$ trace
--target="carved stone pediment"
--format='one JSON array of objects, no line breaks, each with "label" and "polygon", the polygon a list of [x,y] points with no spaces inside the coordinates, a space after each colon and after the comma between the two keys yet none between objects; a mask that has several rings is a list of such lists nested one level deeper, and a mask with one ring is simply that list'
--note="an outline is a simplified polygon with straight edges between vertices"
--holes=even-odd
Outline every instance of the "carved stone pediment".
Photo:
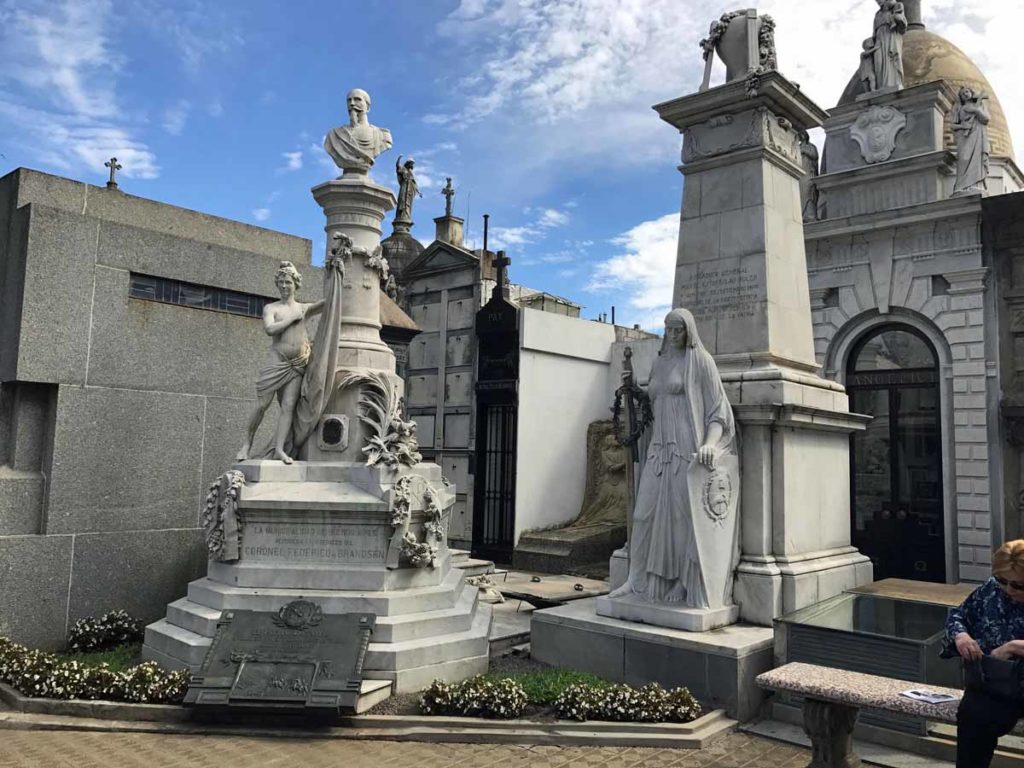
[{"label": "carved stone pediment", "polygon": [[861,114],[850,129],[850,137],[857,142],[864,160],[870,164],[886,161],[893,155],[898,134],[906,125],[906,116],[899,110],[890,106],[880,106],[874,105]]}]

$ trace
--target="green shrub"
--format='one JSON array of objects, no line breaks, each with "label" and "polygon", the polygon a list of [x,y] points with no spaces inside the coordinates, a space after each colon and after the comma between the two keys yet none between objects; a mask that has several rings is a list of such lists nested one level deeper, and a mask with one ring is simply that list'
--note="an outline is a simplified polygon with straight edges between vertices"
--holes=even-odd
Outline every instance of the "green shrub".
[{"label": "green shrub", "polygon": [[108,650],[116,647],[140,643],[144,636],[144,625],[121,609],[104,614],[101,618],[88,617],[77,620],[69,632],[67,642],[68,652],[79,653]]},{"label": "green shrub", "polygon": [[498,719],[510,719],[520,716],[527,703],[527,697],[521,685],[510,679],[490,680],[481,675],[451,685],[437,679],[422,693],[419,704],[421,713],[429,715],[479,717]]},{"label": "green shrub", "polygon": [[700,716],[702,708],[686,688],[678,688],[667,691],[656,683],[650,683],[638,689],[627,685],[616,685],[600,688],[584,684],[575,684],[568,687],[554,703],[555,710],[560,718],[582,721],[593,720],[636,722],[689,722]]},{"label": "green shrub", "polygon": [[552,668],[528,672],[515,673],[499,677],[491,674],[485,675],[485,679],[495,681],[501,679],[510,679],[520,684],[527,696],[528,703],[543,706],[551,706],[570,685],[583,684],[598,688],[608,687],[613,684],[589,673],[559,668]]},{"label": "green shrub", "polygon": [[35,649],[29,649],[0,636],[0,680],[27,696],[37,698],[106,700],[148,703],[181,703],[188,686],[189,676],[187,671],[166,672],[152,662],[147,662],[122,670],[114,670],[106,662],[94,665]]}]

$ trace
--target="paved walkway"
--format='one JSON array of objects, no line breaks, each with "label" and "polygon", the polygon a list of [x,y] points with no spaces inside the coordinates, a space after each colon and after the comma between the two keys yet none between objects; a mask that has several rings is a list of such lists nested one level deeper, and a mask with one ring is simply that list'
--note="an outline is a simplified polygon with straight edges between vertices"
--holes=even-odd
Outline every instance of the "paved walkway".
[{"label": "paved walkway", "polygon": [[238,767],[309,768],[539,768],[804,768],[809,758],[809,751],[743,733],[727,735],[703,750],[676,750],[629,748],[568,747],[534,747],[482,744],[432,744],[408,742],[273,739],[252,737],[0,730],[0,767],[7,768],[234,768]]}]

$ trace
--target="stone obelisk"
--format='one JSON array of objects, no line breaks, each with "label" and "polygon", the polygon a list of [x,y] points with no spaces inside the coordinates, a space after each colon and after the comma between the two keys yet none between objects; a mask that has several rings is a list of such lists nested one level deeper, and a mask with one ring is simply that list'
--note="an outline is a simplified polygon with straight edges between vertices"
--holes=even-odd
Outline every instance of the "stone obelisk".
[{"label": "stone obelisk", "polygon": [[800,132],[820,125],[828,115],[777,71],[761,69],[721,86],[654,106],[660,117],[682,132],[684,189],[673,302],[694,312],[702,339],[714,356],[741,429],[741,560],[734,589],[741,619],[770,626],[774,618],[871,580],[872,566],[850,543],[849,434],[863,428],[868,418],[848,413],[848,398],[842,386],[819,376],[814,351],[799,185],[801,175]]}]

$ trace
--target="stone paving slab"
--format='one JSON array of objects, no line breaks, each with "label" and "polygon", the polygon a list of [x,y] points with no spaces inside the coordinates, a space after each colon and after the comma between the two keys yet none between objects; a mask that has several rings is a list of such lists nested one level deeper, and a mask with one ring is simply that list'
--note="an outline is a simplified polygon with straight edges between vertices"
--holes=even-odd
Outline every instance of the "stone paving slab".
[{"label": "stone paving slab", "polygon": [[300,765],[304,768],[407,768],[411,765],[424,768],[804,768],[810,753],[804,749],[745,734],[734,734],[721,738],[702,750],[526,746],[483,744],[432,744],[335,740],[263,738],[256,736],[197,736],[121,733],[94,733],[39,731],[0,731],[0,766],[7,768],[229,768],[241,767],[282,768]]}]

